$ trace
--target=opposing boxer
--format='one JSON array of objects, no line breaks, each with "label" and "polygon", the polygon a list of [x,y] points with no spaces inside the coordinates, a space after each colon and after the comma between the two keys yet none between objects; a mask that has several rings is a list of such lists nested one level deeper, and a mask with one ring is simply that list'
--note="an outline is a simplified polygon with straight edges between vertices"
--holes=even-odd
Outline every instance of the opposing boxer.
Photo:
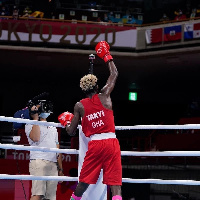
[{"label": "opposing boxer", "polygon": [[74,110],[74,114],[67,112],[61,114],[58,118],[61,124],[65,126],[69,135],[73,136],[76,132],[80,117],[82,120],[82,130],[86,137],[90,137],[91,140],[88,144],[88,150],[86,153],[80,175],[78,184],[70,200],[80,200],[83,194],[87,189],[90,184],[94,184],[97,182],[101,169],[103,169],[103,183],[111,186],[112,196],[112,200],[122,200],[121,190],[122,180],[122,176],[121,155],[119,143],[116,137],[115,132],[114,115],[113,117],[112,103],[110,95],[115,85],[118,74],[118,72],[111,55],[109,51],[110,47],[108,43],[103,40],[96,45],[95,49],[98,56],[105,62],[109,69],[110,73],[105,86],[101,90],[99,94],[98,91],[97,78],[94,74],[89,74],[80,79],[80,86],[82,90],[86,95],[87,98],[83,99],[75,104]]}]

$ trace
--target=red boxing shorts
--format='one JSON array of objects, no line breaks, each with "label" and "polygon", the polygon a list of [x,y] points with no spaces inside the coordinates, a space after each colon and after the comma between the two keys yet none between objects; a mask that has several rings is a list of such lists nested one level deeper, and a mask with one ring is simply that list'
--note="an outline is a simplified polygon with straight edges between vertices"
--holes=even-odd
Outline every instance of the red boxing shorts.
[{"label": "red boxing shorts", "polygon": [[119,144],[118,139],[114,138],[110,139],[94,140],[88,143],[88,150],[86,153],[80,175],[79,180],[81,182],[83,182],[89,184],[95,184],[98,180],[101,169],[103,169],[103,183],[107,185],[122,185],[122,172],[121,157],[121,153]]}]

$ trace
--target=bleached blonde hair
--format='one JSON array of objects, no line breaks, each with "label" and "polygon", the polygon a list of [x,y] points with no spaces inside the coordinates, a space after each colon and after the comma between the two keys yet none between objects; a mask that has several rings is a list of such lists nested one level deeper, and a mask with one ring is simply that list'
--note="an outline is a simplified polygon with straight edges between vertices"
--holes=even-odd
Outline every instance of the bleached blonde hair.
[{"label": "bleached blonde hair", "polygon": [[91,90],[94,89],[95,85],[96,87],[97,81],[98,80],[96,76],[92,74],[89,74],[84,76],[80,79],[80,86],[83,91],[86,92]]}]

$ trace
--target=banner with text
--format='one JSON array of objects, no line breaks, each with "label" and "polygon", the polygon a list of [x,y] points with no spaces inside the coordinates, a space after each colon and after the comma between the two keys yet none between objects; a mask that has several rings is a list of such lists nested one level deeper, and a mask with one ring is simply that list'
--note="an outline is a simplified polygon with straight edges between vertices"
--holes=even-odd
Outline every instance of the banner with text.
[{"label": "banner with text", "polygon": [[56,43],[60,44],[83,45],[96,45],[99,41],[104,40],[108,42],[112,46],[117,47],[136,48],[137,32],[136,28],[132,27],[114,26],[110,26],[95,24],[76,24],[64,22],[35,21],[27,20],[18,20],[0,19],[0,40],[7,41],[16,41],[31,42],[29,43],[35,42]]}]

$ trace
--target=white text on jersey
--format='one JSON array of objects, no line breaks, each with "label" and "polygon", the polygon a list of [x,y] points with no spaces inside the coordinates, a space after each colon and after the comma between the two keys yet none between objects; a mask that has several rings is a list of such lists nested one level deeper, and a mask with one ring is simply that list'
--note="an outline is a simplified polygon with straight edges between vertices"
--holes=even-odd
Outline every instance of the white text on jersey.
[{"label": "white text on jersey", "polygon": [[103,116],[105,116],[105,114],[103,110],[97,112],[96,113],[90,114],[86,116],[88,120],[88,121],[92,121],[90,120],[101,118]]}]

